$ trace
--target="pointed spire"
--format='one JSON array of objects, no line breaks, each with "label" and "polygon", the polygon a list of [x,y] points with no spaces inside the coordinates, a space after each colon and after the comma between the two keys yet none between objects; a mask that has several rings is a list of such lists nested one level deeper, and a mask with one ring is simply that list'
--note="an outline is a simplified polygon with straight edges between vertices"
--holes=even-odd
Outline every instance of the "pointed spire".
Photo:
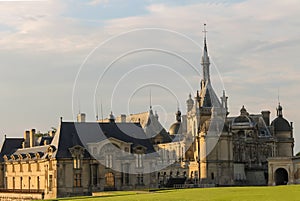
[{"label": "pointed spire", "polygon": [[150,87],[149,96],[149,100],[150,106],[150,110],[152,110],[152,98],[151,93],[151,89]]},{"label": "pointed spire", "polygon": [[207,36],[206,24],[204,24],[204,31],[203,29],[204,35],[204,47],[201,63],[203,70],[203,80],[206,84],[206,82],[210,82],[209,66],[210,64],[208,53],[207,42],[206,40]]}]

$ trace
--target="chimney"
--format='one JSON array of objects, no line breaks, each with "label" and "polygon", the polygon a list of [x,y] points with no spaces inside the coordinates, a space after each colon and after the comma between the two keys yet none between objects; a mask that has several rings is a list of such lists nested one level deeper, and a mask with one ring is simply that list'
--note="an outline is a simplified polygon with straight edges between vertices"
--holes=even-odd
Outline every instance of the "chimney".
[{"label": "chimney", "polygon": [[266,126],[270,126],[270,111],[262,111],[261,113],[266,125]]},{"label": "chimney", "polygon": [[86,122],[86,114],[83,113],[79,113],[77,116],[77,122]]},{"label": "chimney", "polygon": [[30,147],[34,147],[35,145],[35,138],[36,130],[35,129],[31,129],[30,131],[29,144]]},{"label": "chimney", "polygon": [[24,132],[24,146],[22,147],[27,148],[30,146],[30,132],[31,131],[27,130]]},{"label": "chimney", "polygon": [[121,114],[121,123],[126,123],[126,115],[125,114]]}]

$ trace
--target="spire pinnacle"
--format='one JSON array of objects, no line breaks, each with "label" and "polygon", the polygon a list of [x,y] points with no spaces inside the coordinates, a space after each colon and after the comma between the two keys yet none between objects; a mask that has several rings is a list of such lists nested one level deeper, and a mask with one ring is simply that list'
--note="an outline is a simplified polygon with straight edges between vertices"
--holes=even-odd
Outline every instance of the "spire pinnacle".
[{"label": "spire pinnacle", "polygon": [[152,110],[152,100],[151,91],[151,87],[149,93],[149,98],[150,110]]},{"label": "spire pinnacle", "polygon": [[208,52],[207,51],[207,47],[206,40],[207,32],[206,27],[206,23],[204,23],[204,28],[202,32],[204,33],[204,51]]},{"label": "spire pinnacle", "polygon": [[207,35],[206,24],[204,24],[204,31],[203,29],[204,37],[204,48],[202,57],[201,64],[203,68],[203,79],[204,83],[208,82],[208,83],[210,82],[210,78],[209,67],[210,63],[208,53],[208,51],[206,39]]}]

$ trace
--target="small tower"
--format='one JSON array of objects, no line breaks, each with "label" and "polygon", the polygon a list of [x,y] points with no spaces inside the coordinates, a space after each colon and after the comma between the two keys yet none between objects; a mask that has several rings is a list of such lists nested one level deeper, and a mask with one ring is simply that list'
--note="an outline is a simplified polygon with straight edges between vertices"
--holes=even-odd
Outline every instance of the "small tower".
[{"label": "small tower", "polygon": [[222,108],[224,108],[226,112],[226,117],[229,113],[228,110],[228,96],[226,96],[225,91],[226,90],[223,90],[223,94],[221,98],[220,97],[221,100]]},{"label": "small tower", "polygon": [[279,102],[277,109],[277,118],[276,118],[272,121],[271,126],[273,126],[274,134],[277,139],[277,151],[276,156],[281,157],[289,157],[293,156],[294,141],[293,134],[293,130],[292,123],[289,123],[283,116],[283,107],[282,107]]}]

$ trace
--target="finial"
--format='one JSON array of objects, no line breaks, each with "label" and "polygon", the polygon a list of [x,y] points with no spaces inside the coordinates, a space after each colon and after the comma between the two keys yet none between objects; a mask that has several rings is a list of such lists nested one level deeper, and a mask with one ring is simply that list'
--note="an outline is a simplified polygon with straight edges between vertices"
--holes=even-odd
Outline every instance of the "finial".
[{"label": "finial", "polygon": [[96,98],[95,99],[96,104],[95,102],[96,106],[96,121],[98,121],[99,117],[98,104],[98,102]]},{"label": "finial", "polygon": [[60,122],[64,121],[63,120],[63,117],[60,117]]},{"label": "finial", "polygon": [[150,105],[150,110],[152,110],[152,98],[151,93],[151,89],[150,87],[149,95],[150,101],[149,99]]},{"label": "finial", "polygon": [[280,98],[279,87],[278,90],[278,104],[280,107]]},{"label": "finial", "polygon": [[204,36],[205,40],[206,38],[206,34],[207,32],[206,27],[206,23],[204,23],[204,31],[203,29]]}]

